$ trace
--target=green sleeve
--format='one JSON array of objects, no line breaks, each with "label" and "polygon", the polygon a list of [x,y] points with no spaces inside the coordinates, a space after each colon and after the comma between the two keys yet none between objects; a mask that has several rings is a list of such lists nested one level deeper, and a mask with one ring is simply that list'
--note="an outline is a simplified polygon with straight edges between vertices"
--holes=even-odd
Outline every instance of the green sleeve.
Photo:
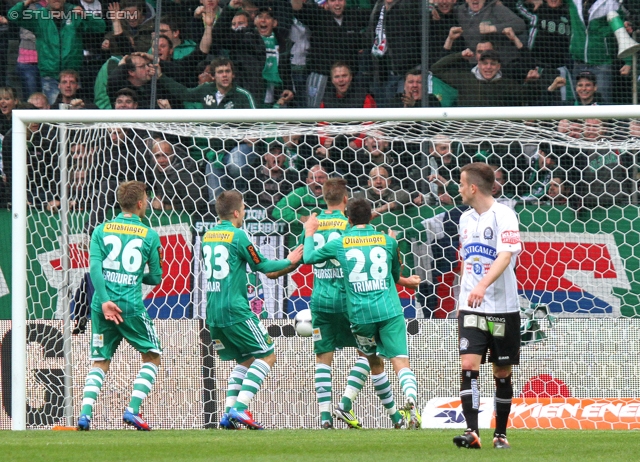
[{"label": "green sleeve", "polygon": [[393,279],[397,283],[400,277],[401,265],[401,259],[397,241],[393,238],[387,237],[387,239],[391,239],[391,249],[393,257],[392,258],[392,266],[391,270]]},{"label": "green sleeve", "polygon": [[85,18],[82,22],[82,28],[83,32],[88,33],[103,34],[106,30],[106,24],[104,20],[100,17],[95,16],[90,12],[86,12]]},{"label": "green sleeve", "polygon": [[459,78],[461,71],[458,67],[460,63],[466,63],[466,60],[462,57],[461,53],[453,53],[442,58],[431,66],[431,73],[447,84],[455,88],[462,82]]},{"label": "green sleeve", "polygon": [[36,32],[40,30],[40,20],[33,18],[29,20],[24,19],[23,11],[25,10],[25,6],[24,2],[20,1],[11,8],[6,15],[9,21],[15,23],[20,27],[27,29],[37,35]]},{"label": "green sleeve", "polygon": [[263,273],[277,272],[290,266],[291,262],[289,259],[273,260],[266,259],[248,238],[244,232],[239,233],[238,249],[243,258],[249,265],[252,271],[259,271]]},{"label": "green sleeve", "polygon": [[162,266],[162,262],[160,257],[162,250],[161,244],[158,236],[156,234],[153,238],[148,264],[149,272],[144,274],[142,281],[144,284],[151,285],[157,285],[161,283],[163,271]]},{"label": "green sleeve", "polygon": [[102,268],[103,257],[102,252],[102,246],[99,240],[99,232],[94,231],[90,245],[90,277],[95,290],[94,297],[97,299],[100,306],[104,303],[110,300],[107,293]]},{"label": "green sleeve", "polygon": [[337,252],[342,243],[342,239],[335,239],[330,241],[321,248],[316,251],[315,248],[315,242],[312,235],[308,237],[305,237],[303,259],[306,264],[312,264],[324,262],[332,258],[337,258]]},{"label": "green sleeve", "polygon": [[295,190],[280,200],[276,205],[273,211],[273,216],[276,220],[280,219],[284,221],[291,222],[295,221],[299,218],[296,210],[302,206],[302,198],[297,190]]},{"label": "green sleeve", "polygon": [[202,99],[199,93],[200,92],[199,87],[197,87],[190,89],[171,78],[163,74],[158,80],[158,83],[173,97],[183,102],[185,101],[192,102],[200,102]]}]

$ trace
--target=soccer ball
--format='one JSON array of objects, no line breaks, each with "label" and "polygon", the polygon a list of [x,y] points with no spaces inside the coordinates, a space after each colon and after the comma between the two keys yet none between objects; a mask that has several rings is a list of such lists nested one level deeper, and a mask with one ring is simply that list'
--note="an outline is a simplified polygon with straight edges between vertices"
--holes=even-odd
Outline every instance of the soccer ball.
[{"label": "soccer ball", "polygon": [[294,321],[294,326],[299,337],[309,337],[312,335],[313,327],[312,329],[311,313],[309,309],[304,309],[296,314]]}]

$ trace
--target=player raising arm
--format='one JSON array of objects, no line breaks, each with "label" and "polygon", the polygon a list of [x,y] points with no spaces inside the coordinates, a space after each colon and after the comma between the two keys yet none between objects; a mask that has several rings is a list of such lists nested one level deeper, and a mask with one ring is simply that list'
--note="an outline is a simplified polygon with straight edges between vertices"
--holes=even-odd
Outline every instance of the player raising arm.
[{"label": "player raising arm", "polygon": [[252,270],[267,273],[277,273],[287,268],[294,269],[302,256],[302,246],[291,252],[286,260],[266,260],[241,228],[245,214],[245,208],[241,193],[232,190],[223,192],[216,200],[216,211],[220,219],[218,224],[204,234],[202,248],[203,261],[207,284],[207,305],[206,322],[211,334],[212,347],[223,361],[233,360],[237,362],[229,377],[224,414],[220,422],[221,428],[236,429],[238,422],[253,429],[263,429],[262,425],[255,421],[248,409],[249,402],[257,393],[276,361],[273,340],[250,307],[247,296],[247,263]]},{"label": "player raising arm", "polygon": [[[370,366],[374,388],[396,428],[402,428],[406,422],[409,428],[420,428],[420,418],[417,408],[417,383],[409,362],[405,320],[395,284],[400,278],[401,265],[397,241],[391,237],[375,231],[369,223],[371,219],[371,203],[364,199],[351,199],[347,206],[347,214],[352,227],[339,238],[330,241],[320,249],[315,250],[314,235],[318,227],[318,218],[313,214],[305,224],[304,261],[311,264],[336,259],[340,264],[347,297],[348,311],[352,332],[355,336],[358,349],[366,355]],[[390,384],[385,372],[382,357],[389,358],[399,379],[405,398],[405,407],[397,410]]]},{"label": "player raising arm", "polygon": [[454,438],[453,442],[459,447],[481,449],[478,427],[480,395],[478,384],[480,366],[489,350],[489,361],[493,363],[493,373],[496,387],[495,396],[495,428],[493,446],[500,449],[510,448],[506,435],[513,394],[512,379],[512,365],[519,365],[520,345],[520,319],[517,286],[515,271],[516,258],[521,249],[518,221],[512,209],[495,201],[491,194],[495,179],[494,171],[489,165],[482,163],[471,163],[462,168],[459,190],[463,203],[472,207],[461,215],[459,226],[461,256],[463,260],[458,309],[459,349],[462,369],[460,395],[463,412],[468,428],[464,434]]},{"label": "player raising arm", "polygon": [[[141,353],[143,364],[134,382],[132,396],[123,416],[123,421],[139,430],[152,430],[140,415],[140,405],[150,392],[156,378],[162,351],[156,331],[143,303],[141,284],[158,285],[162,278],[162,250],[158,234],[142,222],[147,205],[146,185],[140,182],[130,181],[119,185],[116,196],[122,211],[115,219],[99,226],[93,232],[90,245],[90,276],[95,289],[91,307],[91,328],[92,334],[91,350],[92,368],[87,375],[84,386],[81,413],[77,423],[78,430],[85,431],[90,430],[93,408],[100,391],[112,357],[123,338],[134,348]],[[149,269],[148,273],[144,272],[146,264]]]},{"label": "player raising arm", "polygon": [[[313,265],[314,279],[310,308],[312,316],[314,351],[316,355],[315,378],[316,395],[319,408],[322,428],[327,429],[333,428],[332,413],[351,428],[362,428],[352,409],[353,402],[367,380],[370,372],[370,367],[365,355],[361,352],[349,373],[345,390],[339,406],[332,410],[332,363],[335,349],[350,347],[357,348],[356,340],[351,331],[348,317],[346,296],[341,267],[338,261],[331,260]],[[313,237],[316,249],[322,248],[326,243],[339,238],[348,228],[348,220],[344,214],[347,201],[346,181],[341,178],[330,178],[323,185],[323,196],[328,208],[317,218],[319,225]]]}]

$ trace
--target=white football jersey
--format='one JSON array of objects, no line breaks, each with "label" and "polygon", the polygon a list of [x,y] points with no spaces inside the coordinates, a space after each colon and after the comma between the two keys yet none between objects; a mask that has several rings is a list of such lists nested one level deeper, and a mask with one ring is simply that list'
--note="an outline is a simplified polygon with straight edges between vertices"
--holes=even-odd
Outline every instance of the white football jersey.
[{"label": "white football jersey", "polygon": [[[458,304],[458,309],[475,311],[479,313],[488,314],[515,312],[519,311],[518,295],[515,268],[517,256],[522,249],[517,216],[513,210],[502,204],[494,202],[490,209],[481,215],[471,208],[461,215],[459,227],[460,249],[463,267]],[[512,252],[511,261],[509,265],[496,281],[487,288],[482,304],[474,309],[468,306],[468,295],[489,270],[499,253],[505,251]]]}]

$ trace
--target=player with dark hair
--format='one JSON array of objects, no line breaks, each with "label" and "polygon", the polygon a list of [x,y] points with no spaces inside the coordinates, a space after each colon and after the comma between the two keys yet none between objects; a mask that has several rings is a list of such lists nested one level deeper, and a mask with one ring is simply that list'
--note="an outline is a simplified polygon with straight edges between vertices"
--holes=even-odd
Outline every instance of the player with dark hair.
[{"label": "player with dark hair", "polygon": [[463,412],[468,428],[464,434],[454,437],[453,442],[459,447],[481,449],[478,427],[478,419],[480,398],[479,383],[479,370],[489,350],[489,361],[493,363],[493,373],[496,385],[495,400],[496,425],[493,442],[494,448],[503,449],[511,448],[505,435],[513,396],[512,375],[512,366],[519,364],[520,346],[520,314],[515,267],[517,256],[522,248],[517,217],[508,206],[498,203],[492,196],[492,188],[495,181],[494,170],[488,164],[477,162],[462,167],[459,190],[463,203],[472,207],[461,215],[459,229],[462,262],[461,269],[462,273],[458,306],[459,349],[461,363],[461,380],[460,395]]},{"label": "player with dark hair", "polygon": [[267,261],[241,228],[246,213],[242,196],[238,191],[224,191],[217,199],[215,207],[221,222],[205,233],[202,246],[203,264],[206,280],[207,305],[206,322],[211,335],[212,347],[223,361],[235,360],[237,364],[229,377],[224,414],[220,422],[221,427],[234,430],[239,423],[253,429],[263,429],[262,425],[255,421],[248,409],[249,402],[257,393],[276,361],[273,340],[250,307],[247,297],[247,263],[252,270],[267,273],[282,271],[287,268],[294,269],[302,256],[302,246],[290,253],[287,259]]},{"label": "player with dark hair", "polygon": [[[355,336],[358,349],[366,355],[370,366],[374,388],[396,428],[401,428],[406,424],[411,428],[420,428],[421,421],[417,408],[417,382],[409,364],[406,327],[403,312],[395,285],[402,282],[408,286],[417,286],[420,282],[417,276],[400,281],[401,264],[397,241],[392,237],[376,231],[369,224],[372,217],[371,203],[365,199],[353,199],[347,203],[348,218],[352,226],[338,239],[331,240],[320,249],[315,250],[314,236],[320,225],[314,213],[305,224],[304,262],[309,263],[319,263],[335,258],[341,265],[352,332]],[[385,372],[382,357],[389,358],[399,379],[407,404],[401,409],[397,410],[389,381]]]},{"label": "player with dark hair", "polygon": [[[122,211],[115,219],[99,226],[93,231],[90,247],[90,275],[95,291],[92,302],[91,330],[92,334],[91,351],[92,367],[86,377],[83,395],[81,414],[77,422],[78,430],[85,431],[90,430],[93,407],[99,394],[113,355],[123,338],[141,354],[143,363],[135,379],[131,398],[123,416],[123,421],[139,430],[150,431],[151,427],[141,418],[140,405],[150,392],[157,375],[162,351],[158,336],[143,303],[141,284],[158,285],[162,278],[162,248],[158,234],[142,222],[147,206],[146,185],[140,182],[130,181],[119,185],[116,192],[117,199]],[[144,272],[146,264],[150,268],[148,273]]]},{"label": "player with dark hair", "polygon": [[[351,428],[362,428],[352,409],[353,402],[367,380],[371,369],[365,356],[361,353],[349,373],[345,390],[339,406],[332,410],[332,366],[334,351],[339,348],[352,347],[357,348],[356,340],[351,332],[348,318],[346,297],[341,266],[335,259],[313,265],[314,281],[310,304],[312,316],[314,351],[316,355],[315,386],[322,428],[327,429],[333,428],[332,413]],[[348,228],[348,221],[344,214],[348,196],[346,179],[338,178],[330,178],[322,185],[323,195],[328,208],[318,216],[319,228],[313,235],[315,249],[319,249],[334,239],[339,239]]]}]

